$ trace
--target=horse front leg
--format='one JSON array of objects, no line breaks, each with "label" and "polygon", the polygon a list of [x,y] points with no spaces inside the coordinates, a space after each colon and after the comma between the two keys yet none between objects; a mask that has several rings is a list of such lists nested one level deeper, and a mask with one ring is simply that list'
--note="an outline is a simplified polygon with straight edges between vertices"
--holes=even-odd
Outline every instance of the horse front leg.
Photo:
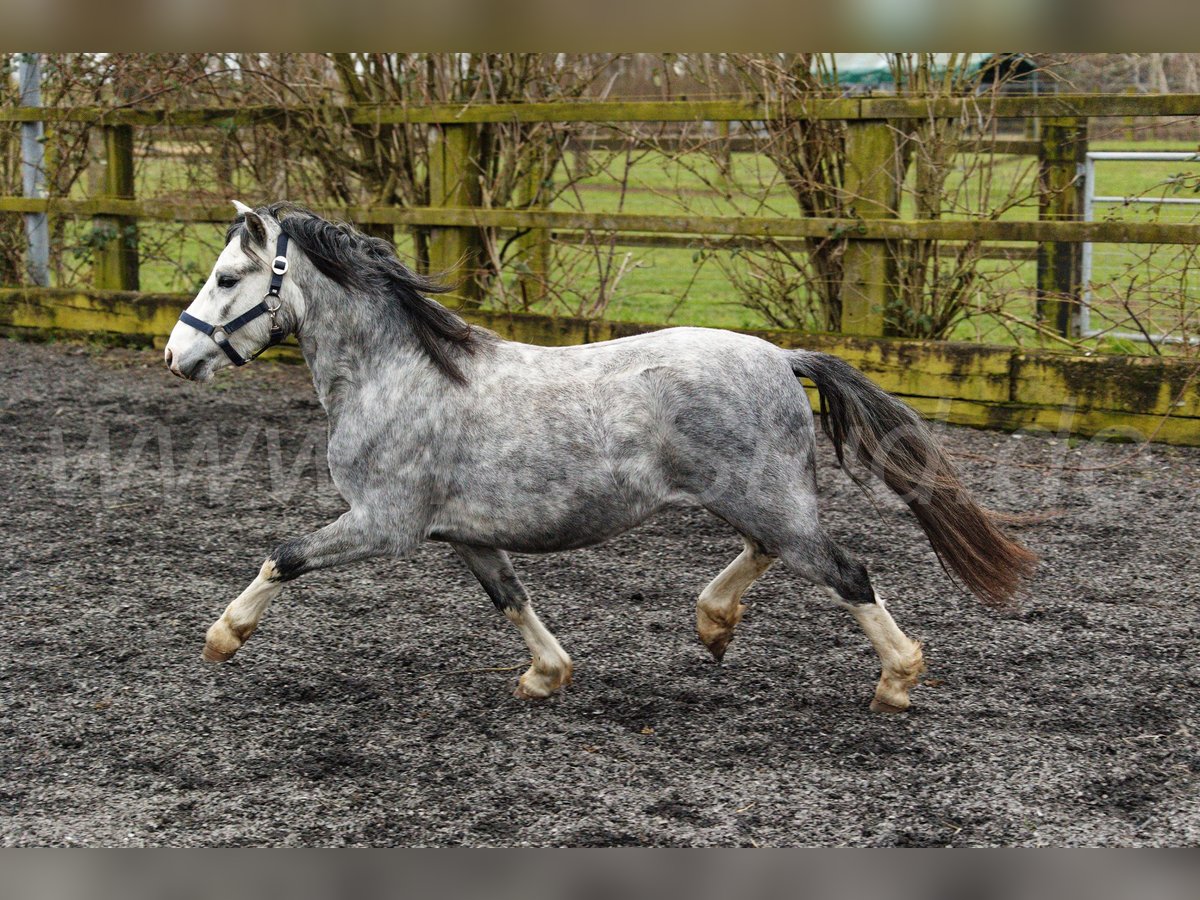
[{"label": "horse front leg", "polygon": [[263,564],[257,577],[228,607],[207,632],[203,654],[204,659],[211,662],[225,662],[236,653],[255,630],[266,609],[282,592],[284,583],[311,571],[394,552],[394,548],[385,549],[372,535],[362,519],[352,511],[345,514],[333,523],[310,534],[287,541],[275,549]]},{"label": "horse front leg", "polygon": [[516,574],[505,551],[454,543],[453,548],[480,582],[496,607],[518,628],[531,653],[531,666],[521,677],[513,694],[521,699],[543,699],[570,682],[573,668],[570,658],[552,634],[539,620],[532,607],[528,595]]}]

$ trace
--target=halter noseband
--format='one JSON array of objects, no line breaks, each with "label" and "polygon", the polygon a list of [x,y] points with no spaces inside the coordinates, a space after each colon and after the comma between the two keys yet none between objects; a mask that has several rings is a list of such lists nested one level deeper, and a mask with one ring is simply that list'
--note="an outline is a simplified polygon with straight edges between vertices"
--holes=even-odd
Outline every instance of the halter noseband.
[{"label": "halter noseband", "polygon": [[[211,337],[235,366],[242,366],[254,359],[267,349],[279,343],[287,336],[276,319],[281,305],[279,296],[284,276],[288,270],[287,250],[289,237],[281,232],[277,239],[276,254],[271,266],[272,274],[268,290],[262,301],[248,311],[224,324],[212,325],[197,318],[185,311],[181,312],[179,320]],[[270,336],[268,341],[248,359],[242,357],[228,340],[229,336],[264,314],[270,317]]]}]

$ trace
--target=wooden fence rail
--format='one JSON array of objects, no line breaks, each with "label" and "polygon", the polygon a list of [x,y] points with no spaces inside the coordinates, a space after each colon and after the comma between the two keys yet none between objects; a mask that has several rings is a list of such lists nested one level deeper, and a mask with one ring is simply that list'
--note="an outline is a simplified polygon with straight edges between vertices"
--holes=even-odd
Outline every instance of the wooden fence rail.
[{"label": "wooden fence rail", "polygon": [[[849,120],[873,120],[945,118],[1027,118],[1060,117],[1102,118],[1200,116],[1200,94],[1135,95],[1123,94],[1056,94],[1035,96],[977,96],[928,99],[896,97],[819,98],[783,104],[732,100],[594,101],[431,106],[369,105],[320,107],[320,112],[339,111],[353,125],[506,123],[753,122],[785,118]],[[301,119],[315,111],[312,107],[252,107],[158,109],[93,107],[0,109],[0,121],[78,122],[110,125],[226,127]]]},{"label": "wooden fence rail", "polygon": [[[1200,223],[1092,222],[1043,220],[946,220],[854,219],[664,215],[461,207],[317,207],[316,211],[360,223],[451,228],[542,228],[604,232],[790,238],[832,238],[869,241],[914,240],[963,241],[1170,244],[1200,244]],[[211,205],[171,201],[98,198],[86,200],[0,197],[0,213],[36,212],[83,217],[112,216],[199,223],[228,223],[232,218],[231,207],[224,202]]]}]

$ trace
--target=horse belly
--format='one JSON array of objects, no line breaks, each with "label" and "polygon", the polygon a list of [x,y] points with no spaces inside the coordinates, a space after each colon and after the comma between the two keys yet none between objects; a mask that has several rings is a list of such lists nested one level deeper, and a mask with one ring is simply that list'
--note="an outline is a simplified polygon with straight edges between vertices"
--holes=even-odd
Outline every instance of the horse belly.
[{"label": "horse belly", "polygon": [[504,484],[491,485],[476,483],[469,495],[459,497],[439,510],[431,533],[438,538],[526,553],[554,552],[596,545],[636,526],[665,505],[679,499],[660,479],[650,476],[591,471],[548,473],[533,477],[518,471]]}]

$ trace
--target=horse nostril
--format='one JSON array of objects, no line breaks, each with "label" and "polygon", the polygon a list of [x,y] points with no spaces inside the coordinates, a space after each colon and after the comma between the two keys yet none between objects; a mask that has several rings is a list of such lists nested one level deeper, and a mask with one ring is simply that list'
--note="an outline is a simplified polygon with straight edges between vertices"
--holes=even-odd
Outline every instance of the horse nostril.
[{"label": "horse nostril", "polygon": [[171,350],[168,347],[165,351],[165,362],[168,367],[170,367],[172,363],[173,359],[173,355]]}]

